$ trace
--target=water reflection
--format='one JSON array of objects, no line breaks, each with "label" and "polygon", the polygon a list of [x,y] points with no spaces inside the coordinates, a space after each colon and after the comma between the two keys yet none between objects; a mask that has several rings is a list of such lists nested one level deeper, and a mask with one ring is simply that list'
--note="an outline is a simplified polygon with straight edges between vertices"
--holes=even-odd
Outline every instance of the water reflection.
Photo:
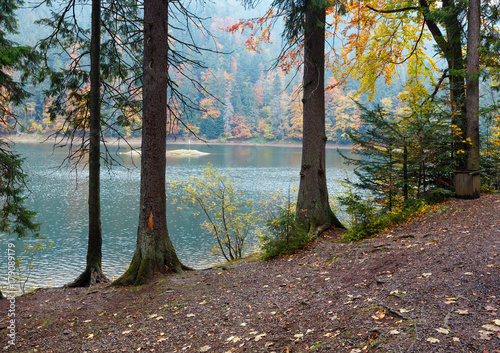
[{"label": "water reflection", "polygon": [[[67,153],[62,149],[53,150],[51,144],[18,144],[15,149],[26,158],[24,169],[30,178],[29,185],[31,193],[26,206],[38,212],[37,218],[42,224],[41,233],[49,241],[55,241],[54,246],[37,255],[35,259],[35,269],[31,276],[30,283],[35,286],[60,286],[76,278],[84,268],[86,259],[87,239],[87,191],[88,185],[87,172],[81,170],[77,173],[69,168],[57,169]],[[167,156],[167,181],[201,174],[201,167],[210,163],[216,168],[220,168],[238,183],[248,197],[256,200],[264,193],[272,193],[279,189],[286,194],[288,188],[298,185],[301,156],[301,148],[267,146],[195,145],[191,144],[191,148],[210,154],[190,157]],[[140,158],[137,154],[122,153],[114,155],[124,165],[102,168],[101,183],[103,246],[103,268],[108,277],[115,278],[121,274],[129,263],[135,250],[139,201]],[[186,265],[197,268],[207,267],[223,260],[210,255],[214,241],[203,234],[198,224],[198,219],[193,219],[192,213],[167,204],[167,219],[169,232],[179,257]],[[326,150],[329,193],[334,194],[339,180],[343,178],[342,170],[346,168],[336,150]],[[15,242],[21,249],[23,242],[10,235],[0,234],[0,251],[5,254],[9,242]],[[7,262],[5,257],[0,263],[0,273],[7,273]],[[188,145],[166,146],[170,149],[189,149]],[[5,284],[7,278],[3,277],[1,283]]]}]

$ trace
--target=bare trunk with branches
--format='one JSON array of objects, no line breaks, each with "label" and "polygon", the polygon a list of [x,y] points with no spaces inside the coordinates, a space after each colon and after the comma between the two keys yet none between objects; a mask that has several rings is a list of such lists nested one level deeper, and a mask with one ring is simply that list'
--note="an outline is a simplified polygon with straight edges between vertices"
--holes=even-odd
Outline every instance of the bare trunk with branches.
[{"label": "bare trunk with branches", "polygon": [[168,1],[160,0],[146,0],[144,4],[144,14],[143,115],[142,146],[139,227],[138,227],[136,251],[128,270],[113,284],[118,285],[143,284],[153,273],[164,273],[168,271],[181,272],[184,268],[177,256],[168,234],[166,219],[166,194],[165,179],[166,157],[165,151],[167,107],[168,64],[167,60],[168,48],[167,44],[168,26]]},{"label": "bare trunk with branches", "polygon": [[336,227],[344,228],[332,211],[329,204],[326,177],[325,154],[325,145],[327,140],[325,128],[324,65],[325,31],[325,7],[309,0],[305,16],[304,43],[303,106],[303,141],[299,191],[296,210],[298,222],[311,231],[320,226],[330,224]]}]

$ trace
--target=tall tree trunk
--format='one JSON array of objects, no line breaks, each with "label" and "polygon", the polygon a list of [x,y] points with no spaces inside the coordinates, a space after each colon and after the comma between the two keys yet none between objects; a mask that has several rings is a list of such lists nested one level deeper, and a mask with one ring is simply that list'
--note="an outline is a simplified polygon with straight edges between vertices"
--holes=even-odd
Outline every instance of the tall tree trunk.
[{"label": "tall tree trunk", "polygon": [[179,272],[186,268],[181,263],[177,256],[168,234],[166,220],[166,195],[165,178],[166,158],[165,147],[166,137],[168,64],[167,60],[168,48],[167,44],[168,24],[168,1],[162,0],[144,0],[144,47],[143,70],[143,110],[141,174],[139,223],[138,227],[136,251],[128,269],[120,278],[115,281],[114,285],[142,284],[154,273],[164,273],[169,270]]},{"label": "tall tree trunk", "polygon": [[470,138],[470,142],[467,146],[467,161],[466,170],[480,170],[479,133],[479,59],[480,31],[480,0],[469,0],[468,28],[467,47],[466,104],[467,119],[466,137]]},{"label": "tall tree trunk", "polygon": [[[466,128],[466,111],[465,98],[466,94],[465,89],[465,79],[463,74],[465,67],[465,63],[462,51],[462,29],[459,17],[462,11],[461,7],[452,0],[445,0],[442,7],[447,8],[449,13],[445,16],[445,24],[448,42],[447,45],[447,53],[446,57],[450,76],[450,101],[452,113],[452,124],[457,126],[460,129],[461,135],[457,136],[454,143],[454,152],[465,149],[466,147],[463,142],[465,138]],[[461,170],[465,169],[466,163],[464,154],[461,153],[456,155],[457,163],[457,170]]]},{"label": "tall tree trunk", "polygon": [[[456,137],[453,146],[453,157],[457,158],[456,170],[461,170],[465,168],[465,159],[463,154],[456,154],[456,151],[466,148],[463,142],[466,126],[466,108],[464,103],[465,95],[465,82],[463,74],[465,64],[462,53],[462,30],[459,17],[463,10],[462,3],[455,0],[442,0],[442,11],[445,11],[444,16],[437,18],[430,10],[430,6],[428,0],[419,0],[423,15],[428,28],[447,62],[450,85],[450,106],[452,115],[451,120],[452,124],[460,128],[462,135]],[[442,33],[440,27],[436,21],[442,21],[446,31],[446,38]]]},{"label": "tall tree trunk", "polygon": [[325,30],[325,5],[322,1],[308,0],[305,17],[304,42],[303,105],[303,134],[302,161],[300,175],[300,182],[296,210],[298,222],[310,231],[319,226],[331,224],[337,227],[344,228],[332,211],[329,204],[326,178],[325,157],[325,145],[327,140],[325,128],[324,68]]},{"label": "tall tree trunk", "polygon": [[88,204],[89,216],[89,234],[87,256],[87,263],[85,271],[73,282],[67,285],[70,287],[85,286],[93,285],[97,282],[103,282],[107,280],[102,271],[102,242],[101,219],[100,194],[100,136],[101,130],[100,107],[100,42],[101,32],[100,28],[101,6],[101,0],[92,0],[91,31],[91,38],[90,59],[91,63],[90,78],[89,121],[90,134],[89,137],[89,198]]}]

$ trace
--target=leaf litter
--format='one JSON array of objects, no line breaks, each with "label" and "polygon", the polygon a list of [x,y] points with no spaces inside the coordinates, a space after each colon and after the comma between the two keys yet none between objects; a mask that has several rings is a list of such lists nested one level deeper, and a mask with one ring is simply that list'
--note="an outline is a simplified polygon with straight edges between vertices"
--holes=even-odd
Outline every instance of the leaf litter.
[{"label": "leaf litter", "polygon": [[[125,351],[212,352],[362,352],[391,351],[448,352],[483,351],[494,352],[498,349],[500,322],[498,315],[500,278],[498,259],[500,247],[497,230],[500,226],[500,196],[482,195],[479,200],[449,200],[445,204],[446,209],[428,215],[416,221],[389,230],[381,237],[345,244],[338,241],[340,233],[328,231],[300,253],[265,262],[250,259],[200,271],[192,271],[177,275],[169,274],[138,288],[109,288],[98,283],[90,293],[86,288],[64,288],[42,289],[16,299],[16,321],[22,329],[16,332],[17,351],[63,352],[80,351]],[[0,300],[0,311],[7,312],[7,301]],[[6,318],[1,318],[0,326],[6,326]],[[384,251],[368,251],[384,247]]]}]

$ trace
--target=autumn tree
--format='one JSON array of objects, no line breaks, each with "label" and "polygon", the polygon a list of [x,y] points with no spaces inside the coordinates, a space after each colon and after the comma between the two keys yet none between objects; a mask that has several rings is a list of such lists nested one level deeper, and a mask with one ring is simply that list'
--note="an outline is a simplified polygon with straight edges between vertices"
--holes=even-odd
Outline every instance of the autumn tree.
[{"label": "autumn tree", "polygon": [[232,125],[231,134],[232,138],[239,139],[248,139],[252,137],[252,135],[249,128],[245,118],[239,115],[234,115],[231,121],[231,127]]},{"label": "autumn tree", "polygon": [[[384,77],[386,82],[390,82],[396,74],[395,67],[402,64],[406,65],[409,81],[408,88],[421,92],[421,101],[434,97],[448,81],[448,106],[451,125],[455,135],[451,157],[456,161],[457,181],[461,179],[462,172],[468,175],[471,169],[479,171],[478,105],[476,102],[476,81],[480,73],[478,69],[479,62],[478,47],[481,41],[481,24],[480,5],[474,1],[467,2],[456,0],[437,1],[427,0],[417,1],[387,1],[375,3],[371,1],[362,1],[350,4],[352,16],[345,31],[347,41],[342,50],[342,54],[333,59],[335,72],[342,72],[345,80],[352,72],[361,79],[361,88],[373,90],[375,78]],[[436,45],[437,50],[446,63],[440,79],[434,80],[433,73],[438,71],[431,58],[424,52],[426,39],[432,39]],[[490,15],[498,12],[498,5],[492,2],[486,2],[484,8]],[[427,92],[421,84],[422,79],[430,79],[434,87],[434,93]],[[497,36],[494,31],[484,32],[484,37],[488,43]],[[476,193],[479,197],[479,185],[473,186],[472,181],[477,178],[470,178],[466,189],[476,189]],[[485,27],[491,25],[490,19],[498,16],[482,17]],[[483,50],[483,57],[493,57]],[[467,44],[467,59],[463,56]],[[463,193],[457,189],[457,195]]]},{"label": "autumn tree", "polygon": [[303,113],[302,102],[298,93],[293,95],[289,107],[289,113],[288,111],[290,125],[288,130],[288,136],[293,139],[298,140],[302,140],[303,134]]}]

